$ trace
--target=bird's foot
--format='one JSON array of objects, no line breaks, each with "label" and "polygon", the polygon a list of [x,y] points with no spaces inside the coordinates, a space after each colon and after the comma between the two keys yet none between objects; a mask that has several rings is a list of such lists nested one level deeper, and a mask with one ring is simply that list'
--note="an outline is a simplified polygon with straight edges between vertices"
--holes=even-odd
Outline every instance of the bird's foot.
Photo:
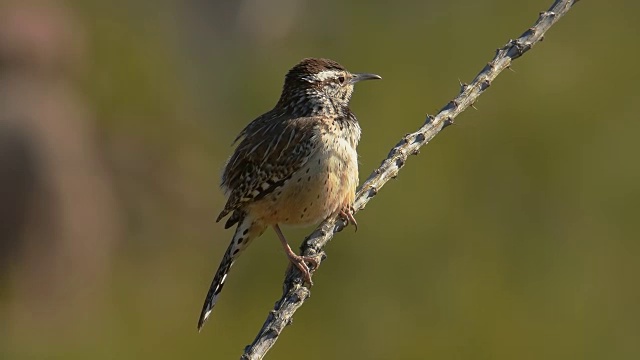
[{"label": "bird's foot", "polygon": [[357,232],[358,226],[357,222],[353,215],[354,211],[354,210],[353,206],[349,206],[344,209],[341,210],[339,214],[346,223],[346,225],[352,224],[355,228],[355,232],[356,230]]},{"label": "bird's foot", "polygon": [[311,277],[311,273],[309,267],[307,263],[311,264],[314,270],[318,268],[320,264],[316,257],[312,256],[301,256],[293,253],[287,255],[290,261],[290,265],[296,266],[296,267],[302,274],[303,280],[311,286],[313,285]]}]

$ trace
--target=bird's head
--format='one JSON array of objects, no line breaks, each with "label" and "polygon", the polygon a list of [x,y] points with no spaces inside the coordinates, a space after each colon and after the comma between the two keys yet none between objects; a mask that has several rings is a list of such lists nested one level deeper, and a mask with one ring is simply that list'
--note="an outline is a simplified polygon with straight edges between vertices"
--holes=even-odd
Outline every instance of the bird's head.
[{"label": "bird's head", "polygon": [[330,59],[314,58],[306,58],[292,68],[285,77],[285,81],[279,105],[289,108],[295,112],[306,115],[337,112],[342,108],[347,108],[352,95],[355,83],[364,80],[381,79],[379,75],[366,73],[351,73],[338,63]]}]

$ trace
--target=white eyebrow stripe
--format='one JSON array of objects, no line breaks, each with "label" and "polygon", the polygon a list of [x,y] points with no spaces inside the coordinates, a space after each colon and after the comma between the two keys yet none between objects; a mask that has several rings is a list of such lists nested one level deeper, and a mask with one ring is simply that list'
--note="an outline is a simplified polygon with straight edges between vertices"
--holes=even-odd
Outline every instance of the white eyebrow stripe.
[{"label": "white eyebrow stripe", "polygon": [[324,81],[330,78],[335,78],[338,74],[338,72],[334,70],[325,70],[316,74],[316,78],[321,81]]}]

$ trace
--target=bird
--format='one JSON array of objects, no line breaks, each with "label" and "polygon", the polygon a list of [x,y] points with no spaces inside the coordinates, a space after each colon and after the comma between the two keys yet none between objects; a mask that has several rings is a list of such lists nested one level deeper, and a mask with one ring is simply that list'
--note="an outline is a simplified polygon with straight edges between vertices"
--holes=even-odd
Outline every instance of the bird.
[{"label": "bird", "polygon": [[205,299],[198,322],[198,332],[202,329],[212,310],[224,285],[231,267],[242,252],[254,239],[261,236],[269,226],[274,229],[291,264],[299,269],[305,282],[312,285],[308,263],[316,269],[319,264],[315,258],[297,255],[293,252],[281,230],[279,225],[310,225],[331,217],[339,216],[357,229],[352,207],[358,182],[358,155],[356,150],[361,134],[361,128],[349,105],[356,83],[365,80],[382,79],[379,75],[368,73],[351,73],[336,61],[322,58],[306,58],[291,68],[286,75],[280,98],[274,107],[248,124],[233,141],[239,143],[223,169],[221,186],[227,197],[226,205],[217,218],[216,223],[228,216],[224,229],[236,226],[235,232],[216,272]]}]

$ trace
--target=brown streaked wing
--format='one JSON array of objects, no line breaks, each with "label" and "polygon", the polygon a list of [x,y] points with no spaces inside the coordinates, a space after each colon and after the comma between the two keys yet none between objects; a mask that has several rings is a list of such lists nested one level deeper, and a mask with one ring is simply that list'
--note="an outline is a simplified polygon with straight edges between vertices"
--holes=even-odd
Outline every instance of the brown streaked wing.
[{"label": "brown streaked wing", "polygon": [[266,119],[261,117],[249,124],[240,135],[242,139],[236,150],[227,163],[222,176],[222,186],[228,190],[228,201],[216,221],[221,220],[229,213],[252,201],[260,199],[284,185],[294,173],[303,167],[316,149],[318,130],[319,118],[315,117],[295,118],[291,119],[273,118]]}]

